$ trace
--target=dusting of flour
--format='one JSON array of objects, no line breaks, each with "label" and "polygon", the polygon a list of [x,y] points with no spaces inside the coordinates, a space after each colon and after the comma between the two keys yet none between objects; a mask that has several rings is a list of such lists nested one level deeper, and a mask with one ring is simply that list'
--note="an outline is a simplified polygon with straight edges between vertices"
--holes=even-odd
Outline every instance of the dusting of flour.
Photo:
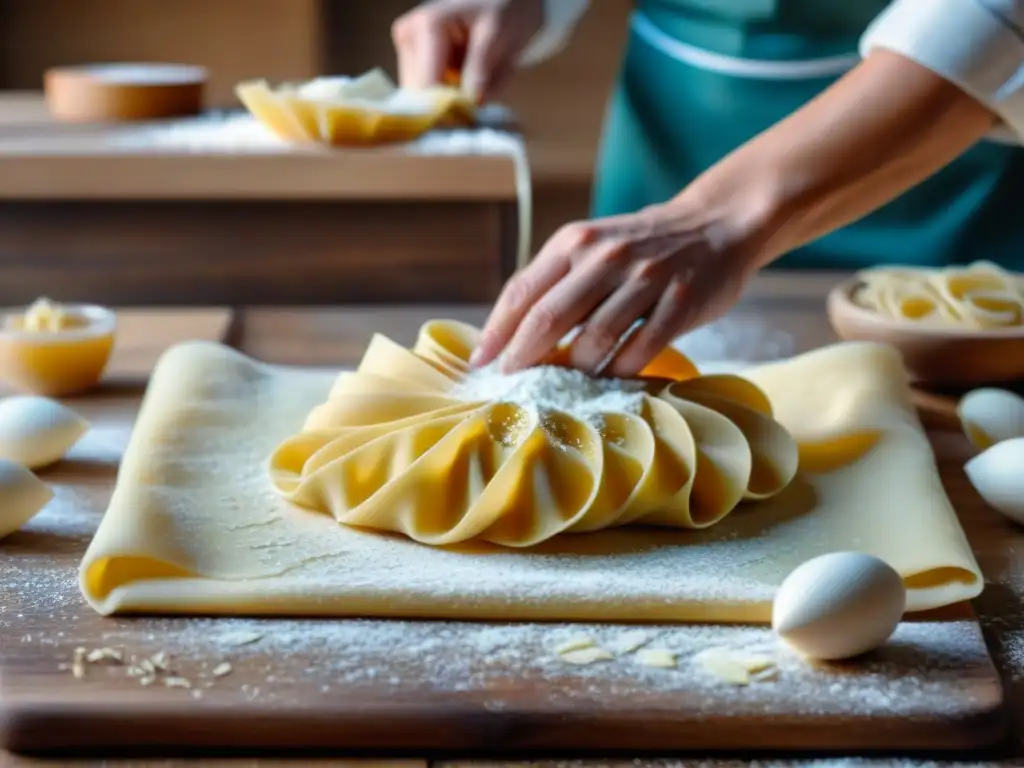
[{"label": "dusting of flour", "polygon": [[644,385],[641,381],[609,378],[593,378],[578,370],[554,366],[538,366],[508,374],[500,371],[500,360],[472,371],[449,393],[454,397],[469,401],[487,401],[513,404],[542,418],[552,411],[567,413],[581,420],[600,426],[602,413],[638,413],[642,410]]},{"label": "dusting of flour", "polygon": [[[85,605],[77,586],[77,566],[109,499],[95,484],[97,474],[114,475],[131,431],[131,422],[106,419],[74,448],[68,460],[41,474],[56,490],[56,499],[22,531],[4,541],[0,558],[0,656],[36,669],[64,670],[78,648],[110,648],[127,658],[165,656],[174,674],[192,686],[165,690],[165,695],[196,698],[232,705],[243,699],[288,706],[344,699],[371,703],[403,696],[513,714],[523,709],[522,687],[543,690],[551,707],[562,710],[605,708],[613,701],[641,701],[649,714],[676,713],[682,705],[697,714],[780,715],[813,717],[862,716],[884,711],[888,716],[919,717],[954,710],[964,702],[950,692],[974,695],[962,682],[986,671],[988,662],[975,625],[968,622],[904,622],[883,650],[858,663],[812,666],[777,644],[769,627],[684,625],[643,627],[648,646],[666,649],[678,659],[677,669],[647,668],[627,648],[635,648],[637,628],[625,625],[309,619],[99,617]],[[683,579],[697,595],[722,594],[738,599],[771,596],[765,584],[743,584],[721,571],[717,548],[729,542],[710,541],[704,558],[681,567],[678,550],[655,549],[642,558],[635,577],[659,586]],[[711,647],[769,656],[780,670],[776,679],[744,687],[726,686],[696,663],[697,655]],[[382,545],[376,553],[387,565],[376,576],[413,568],[438,589],[446,585],[454,592],[460,579],[479,577],[479,572],[460,569],[454,556],[436,568],[413,547],[385,547],[378,538],[367,538]],[[590,554],[555,562],[562,580],[581,580],[593,593],[622,591],[608,581],[606,564]],[[492,588],[521,599],[548,560],[540,554],[526,570],[495,561]],[[127,664],[91,664],[80,684],[131,693],[140,689]],[[612,660],[585,666],[566,665],[556,649],[582,633],[616,654]],[[312,586],[329,578],[333,561],[325,560],[305,574]],[[1006,658],[1024,665],[1024,642],[1007,641]],[[100,422],[102,401],[79,408],[85,417]],[[1018,634],[1022,624],[1008,614]],[[271,531],[262,543],[275,542]]]}]

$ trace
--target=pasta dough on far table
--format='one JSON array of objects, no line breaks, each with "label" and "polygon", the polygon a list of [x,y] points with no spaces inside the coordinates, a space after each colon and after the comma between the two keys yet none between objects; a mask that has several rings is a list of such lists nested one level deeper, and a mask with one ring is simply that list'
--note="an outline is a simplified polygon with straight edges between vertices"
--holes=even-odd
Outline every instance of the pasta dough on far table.
[{"label": "pasta dough on far table", "polygon": [[841,344],[748,371],[743,377],[767,395],[776,419],[796,439],[802,469],[788,486],[772,498],[745,504],[713,526],[700,530],[630,527],[548,539],[528,549],[512,549],[473,539],[448,546],[426,546],[399,535],[340,526],[332,517],[295,506],[278,496],[267,478],[266,458],[288,437],[298,433],[308,413],[327,400],[338,376],[323,372],[264,365],[218,344],[188,343],[167,352],[154,372],[107,512],[81,566],[81,589],[92,607],[103,614],[128,612],[405,617],[512,620],[582,620],[768,622],[775,590],[789,571],[804,560],[830,551],[856,549],[884,558],[905,578],[909,610],[918,611],[968,599],[982,591],[981,574],[940,481],[928,442],[915,415],[899,355],[884,346],[862,343]]}]

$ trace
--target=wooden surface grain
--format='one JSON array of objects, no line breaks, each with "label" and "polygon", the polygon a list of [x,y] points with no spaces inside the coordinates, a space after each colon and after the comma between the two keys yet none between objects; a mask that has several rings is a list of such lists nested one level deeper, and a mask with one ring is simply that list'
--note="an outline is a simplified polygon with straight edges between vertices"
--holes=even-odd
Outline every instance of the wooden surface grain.
[{"label": "wooden surface grain", "polygon": [[[198,681],[202,666],[220,657],[198,648],[191,654],[181,647],[207,630],[192,620],[99,618],[83,606],[70,576],[105,503],[116,462],[116,446],[108,442],[96,455],[57,466],[47,475],[71,504],[46,530],[21,533],[5,543],[5,563],[37,569],[38,590],[19,593],[17,605],[0,614],[0,683],[38,694],[36,702],[53,701],[53,692],[60,689],[65,706],[62,717],[44,726],[38,719],[26,735],[36,743],[72,731],[81,742],[103,742],[97,723],[117,727],[112,714],[119,703],[123,732],[125,711],[143,722],[169,711],[156,694],[144,693],[115,668],[90,670],[90,680],[74,681],[57,667],[77,644],[118,643],[139,654],[174,646],[187,673]],[[165,745],[219,740],[218,726],[238,723],[250,743],[282,744],[285,737],[316,737],[315,711],[349,696],[351,720],[330,723],[372,740],[388,730],[379,710],[385,700],[408,702],[438,673],[401,654],[390,660],[398,674],[385,699],[358,683],[317,696],[297,660],[255,650],[239,656],[237,672],[195,701],[184,691],[161,691],[178,694],[177,720],[159,723]],[[422,319],[445,315],[478,322],[486,313],[483,307],[456,309],[436,306],[396,310],[347,308],[330,311],[244,310],[232,325],[229,338],[245,352],[280,362],[341,366],[356,362],[372,331],[382,331],[408,343]],[[961,467],[970,450],[956,430],[932,432],[942,475],[991,584],[977,604],[990,646],[1013,693],[1018,633],[1024,632],[1024,563],[1015,555],[1024,540],[1013,526],[984,507],[963,476]],[[760,359],[775,353],[787,354],[832,340],[823,319],[817,286],[831,285],[832,276],[809,276],[801,281],[779,273],[758,283],[737,312],[699,338],[706,357]],[[511,746],[536,752],[552,748],[543,738],[545,726],[520,717],[501,717],[493,702],[518,705],[532,696],[538,680],[525,686],[514,683],[515,668],[506,675],[488,679],[484,690],[470,682],[468,696],[435,695],[434,702],[469,704],[451,721],[435,720],[415,736],[449,745],[453,735],[432,733],[457,722],[481,751]],[[735,729],[727,732],[737,746],[761,729],[753,747],[827,747],[814,732],[813,717],[778,717],[734,721]],[[850,753],[879,746],[912,722],[912,718],[896,718],[898,723],[862,717],[832,723],[833,745]],[[627,748],[639,753],[668,748],[666,742],[648,738],[668,716],[668,703],[649,691],[647,705],[618,727]],[[138,396],[123,388],[73,404],[114,433],[129,420],[124,407]],[[573,722],[572,710],[550,711],[549,716],[583,748],[606,745],[610,719],[588,728]],[[978,670],[957,672],[955,660],[949,680],[952,698],[973,688],[986,692],[990,704],[998,699],[998,684]],[[599,685],[583,698],[591,712],[615,705],[615,693]],[[696,749],[710,748],[707,717],[684,732]],[[272,636],[294,634],[296,627],[283,620],[266,625],[271,648],[288,648]],[[919,733],[917,747],[945,747],[954,731]],[[731,693],[711,691],[703,703],[712,712],[728,709]],[[347,652],[367,655],[366,662],[387,665],[387,651],[363,645]],[[294,716],[284,729],[273,723],[275,708],[292,710]],[[977,735],[993,724],[984,719],[963,726]],[[392,719],[390,733],[396,752],[405,744]],[[329,655],[314,660],[325,670],[336,661]],[[368,633],[382,632],[379,621],[361,625]],[[12,670],[27,672],[29,683],[14,681]],[[686,697],[675,694],[674,709],[686,708]],[[456,633],[451,645],[464,656],[473,646],[459,647]],[[260,696],[250,695],[257,682],[265,688]],[[572,687],[571,673],[557,684]],[[352,708],[358,700],[363,710],[357,718]],[[23,622],[14,622],[10,611],[20,612]],[[266,691],[268,673],[277,681]]]},{"label": "wooden surface grain", "polygon": [[153,126],[62,125],[49,120],[35,95],[0,95],[0,258],[0,304],[26,302],[43,293],[87,296],[104,303],[218,305],[492,301],[514,267],[519,237],[514,167],[510,158],[496,155],[420,156],[397,147],[333,152],[322,148],[285,148],[270,152],[190,151],[118,147],[119,140],[153,130]]},{"label": "wooden surface grain", "polygon": [[49,132],[32,139],[0,136],[0,199],[152,200],[239,199],[360,200],[475,200],[515,199],[513,161],[507,156],[488,154],[449,156],[409,153],[398,147],[367,150],[330,150],[322,147],[284,148],[275,152],[203,151],[174,151],[157,147],[150,149],[127,149],[110,143],[130,129],[110,129],[104,132]]},{"label": "wooden surface grain", "polygon": [[0,304],[27,302],[42,294],[68,300],[82,295],[106,304],[162,305],[331,304],[341,302],[493,301],[514,264],[517,231],[511,203],[477,201],[420,203],[398,202],[50,202],[0,202]]}]

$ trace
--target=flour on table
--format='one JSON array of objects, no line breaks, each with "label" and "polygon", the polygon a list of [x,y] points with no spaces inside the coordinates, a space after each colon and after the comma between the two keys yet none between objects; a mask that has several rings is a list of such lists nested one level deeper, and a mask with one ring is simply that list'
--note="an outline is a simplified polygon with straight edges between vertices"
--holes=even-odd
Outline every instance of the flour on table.
[{"label": "flour on table", "polygon": [[723,647],[712,647],[696,655],[694,660],[702,670],[725,683],[744,686],[760,679],[760,674],[772,672],[776,665],[774,659],[766,655],[752,654]]}]

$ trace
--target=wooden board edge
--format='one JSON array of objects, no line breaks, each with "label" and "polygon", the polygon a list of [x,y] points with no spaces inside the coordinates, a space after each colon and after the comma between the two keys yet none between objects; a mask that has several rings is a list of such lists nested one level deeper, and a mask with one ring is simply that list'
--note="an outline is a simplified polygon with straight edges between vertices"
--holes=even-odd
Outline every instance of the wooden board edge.
[{"label": "wooden board edge", "polygon": [[699,717],[682,720],[660,713],[634,712],[627,718],[601,713],[570,715],[546,712],[487,712],[480,708],[460,707],[441,713],[437,707],[409,706],[399,711],[369,711],[355,702],[347,710],[295,708],[279,712],[262,707],[236,708],[197,706],[184,716],[181,709],[163,705],[134,706],[132,720],[126,723],[123,708],[100,705],[83,714],[81,708],[35,696],[23,701],[10,697],[0,698],[0,748],[19,753],[46,753],[71,750],[138,749],[166,743],[189,749],[276,750],[290,752],[313,749],[380,754],[443,754],[452,756],[499,752],[508,755],[589,751],[627,751],[635,754],[752,751],[799,753],[938,752],[961,753],[991,748],[1003,743],[1010,729],[1001,691],[959,716],[918,718],[774,717],[770,729],[756,718],[740,718],[711,727]]},{"label": "wooden board edge", "polygon": [[23,155],[0,153],[0,200],[252,200],[351,200],[355,201],[464,200],[517,200],[513,159],[506,155],[411,155],[383,157],[370,152],[332,155],[321,153],[291,154],[272,153],[230,154],[169,153],[165,154]]}]

